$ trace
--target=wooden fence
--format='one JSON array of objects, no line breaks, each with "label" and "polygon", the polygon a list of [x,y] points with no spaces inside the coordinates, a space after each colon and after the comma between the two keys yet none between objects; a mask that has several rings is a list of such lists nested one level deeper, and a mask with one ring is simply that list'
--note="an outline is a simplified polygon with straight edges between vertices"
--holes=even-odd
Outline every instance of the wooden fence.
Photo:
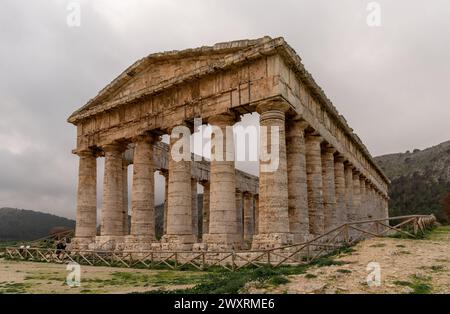
[{"label": "wooden fence", "polygon": [[296,265],[310,263],[325,255],[369,237],[381,237],[393,234],[410,238],[415,238],[436,222],[434,215],[411,215],[381,219],[375,219],[346,223],[308,241],[291,245],[264,250],[228,251],[148,251],[130,252],[90,250],[82,251],[62,251],[58,252],[54,249],[24,246],[20,247],[7,247],[4,254],[5,258],[53,263],[62,263],[75,262],[79,264],[95,266],[111,266],[131,268],[160,268],[179,269],[194,268],[200,270],[204,270],[210,267],[218,266],[230,271],[234,271],[246,267],[259,267],[266,265],[277,267],[284,265]]}]

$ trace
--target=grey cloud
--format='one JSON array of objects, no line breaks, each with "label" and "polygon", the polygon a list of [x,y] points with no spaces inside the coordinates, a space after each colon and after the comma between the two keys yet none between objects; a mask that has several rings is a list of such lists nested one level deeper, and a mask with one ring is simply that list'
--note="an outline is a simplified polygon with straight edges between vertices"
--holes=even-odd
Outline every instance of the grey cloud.
[{"label": "grey cloud", "polygon": [[[125,68],[136,60],[152,52],[194,47],[223,41],[264,36],[283,36],[301,56],[307,68],[374,155],[425,147],[447,140],[450,133],[450,97],[447,91],[450,84],[450,40],[448,33],[450,22],[447,17],[450,7],[449,1],[437,0],[431,2],[404,0],[391,1],[381,0],[382,27],[370,29],[365,22],[367,1],[356,0],[342,1],[300,1],[296,0],[276,1],[205,1],[191,0],[129,1],[105,0],[81,1],[82,24],[80,28],[68,28],[66,22],[68,0],[40,1],[8,0],[1,2],[0,26],[0,206],[13,206],[49,211],[74,218],[77,159],[70,153],[75,144],[75,128],[66,122],[67,116],[91,98]],[[158,180],[157,200],[162,201],[162,181]],[[243,168],[256,172],[255,165],[241,164]],[[99,180],[101,185],[101,162],[99,162]],[[101,201],[101,190],[99,186],[99,205]]]}]

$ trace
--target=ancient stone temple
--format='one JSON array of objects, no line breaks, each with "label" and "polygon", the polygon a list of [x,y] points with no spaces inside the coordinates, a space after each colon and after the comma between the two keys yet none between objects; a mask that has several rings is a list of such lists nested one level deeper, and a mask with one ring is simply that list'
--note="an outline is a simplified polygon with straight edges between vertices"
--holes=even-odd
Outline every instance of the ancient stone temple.
[{"label": "ancient stone temple", "polygon": [[[387,192],[389,180],[377,166],[366,148],[304,67],[299,57],[283,38],[265,38],[228,42],[200,48],[152,54],[134,63],[84,106],[72,114],[67,121],[77,126],[77,145],[73,152],[79,156],[79,172],[77,202],[76,235],[72,242],[74,249],[105,249],[131,251],[164,250],[168,251],[265,249],[305,241],[345,222],[387,217]],[[261,127],[267,127],[268,133],[260,132],[261,147],[269,150],[271,133],[278,132],[278,166],[272,171],[262,171],[265,162],[260,160],[260,172],[258,177],[236,170],[234,159],[218,160],[177,160],[171,154],[176,139],[171,135],[169,143],[163,143],[161,137],[179,126],[185,126],[195,132],[194,119],[201,118],[203,122],[222,130],[227,142],[233,144],[233,135],[225,131],[239,120],[241,115],[253,112],[259,113]],[[156,171],[165,176],[164,235],[158,241],[155,236],[155,186],[154,175]],[[97,158],[105,158],[103,197],[100,213],[101,221],[97,223]],[[197,184],[204,187],[203,212],[199,214],[197,198]],[[133,163],[132,190],[128,196],[127,167]],[[234,145],[223,145],[225,155],[234,156]],[[128,228],[128,199],[131,198],[131,229]],[[101,233],[96,233],[100,223]]]}]

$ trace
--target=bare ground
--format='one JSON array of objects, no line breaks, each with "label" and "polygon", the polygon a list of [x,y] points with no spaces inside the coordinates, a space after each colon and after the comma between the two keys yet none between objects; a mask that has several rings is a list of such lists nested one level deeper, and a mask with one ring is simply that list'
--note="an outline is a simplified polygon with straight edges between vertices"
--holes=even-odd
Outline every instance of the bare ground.
[{"label": "bare ground", "polygon": [[[289,283],[273,287],[258,289],[249,285],[247,291],[253,293],[353,293],[357,294],[366,293],[387,293],[391,294],[406,293],[450,293],[450,227],[441,227],[436,229],[424,239],[419,240],[388,238],[375,238],[366,240],[356,245],[353,252],[334,258],[341,265],[321,266],[315,266],[309,269],[305,274],[288,276]],[[378,262],[381,268],[381,286],[368,286],[367,277],[370,271],[365,268],[371,262]]]}]

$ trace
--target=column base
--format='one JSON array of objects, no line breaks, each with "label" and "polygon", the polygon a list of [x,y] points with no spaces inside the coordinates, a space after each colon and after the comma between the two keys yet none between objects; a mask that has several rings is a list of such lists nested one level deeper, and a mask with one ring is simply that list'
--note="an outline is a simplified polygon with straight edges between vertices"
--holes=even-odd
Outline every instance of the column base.
[{"label": "column base", "polygon": [[271,233],[267,234],[258,234],[253,237],[252,248],[253,250],[257,250],[270,249],[287,245],[293,244],[294,240],[294,236],[289,233]]},{"label": "column base", "polygon": [[95,239],[95,245],[94,249],[100,251],[121,251],[124,249],[125,243],[125,236],[97,236]]},{"label": "column base", "polygon": [[203,234],[203,241],[207,246],[208,251],[240,250],[242,247],[242,239],[239,235],[231,234]]},{"label": "column base", "polygon": [[166,251],[191,251],[194,243],[196,242],[195,236],[191,234],[189,235],[164,235],[161,239],[161,250]]},{"label": "column base", "polygon": [[134,252],[149,251],[153,250],[155,242],[159,245],[159,244],[160,243],[150,237],[137,236],[133,235],[129,235],[125,237],[124,250],[126,252]]},{"label": "column base", "polygon": [[67,249],[70,251],[81,251],[90,250],[94,249],[95,239],[95,237],[74,237],[73,239],[72,237],[70,244],[69,244]]}]

